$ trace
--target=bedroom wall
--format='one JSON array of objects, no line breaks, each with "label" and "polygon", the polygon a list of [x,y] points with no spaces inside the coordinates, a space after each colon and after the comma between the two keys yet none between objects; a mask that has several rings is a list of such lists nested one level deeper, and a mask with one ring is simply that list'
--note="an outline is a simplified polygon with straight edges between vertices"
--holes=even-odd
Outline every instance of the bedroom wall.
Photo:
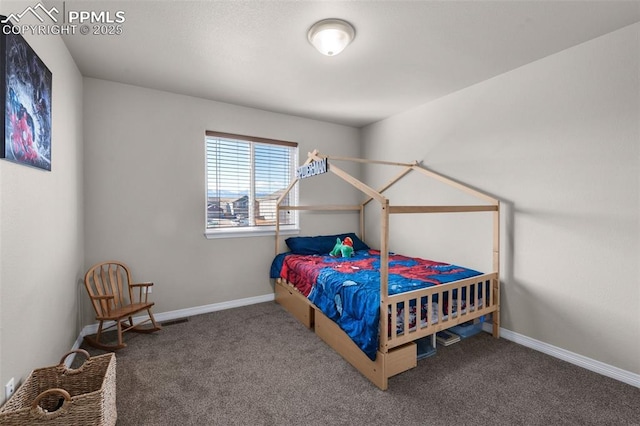
[{"label": "bedroom wall", "polygon": [[[636,374],[640,373],[640,346],[636,337],[640,335],[639,205],[640,183],[640,80],[640,24],[635,24],[363,128],[363,151],[368,158],[402,161],[422,160],[426,166],[502,199],[502,326],[506,329]],[[432,255],[440,259],[474,266],[487,264],[488,252],[473,254],[491,247],[475,241],[488,236],[479,231],[483,218],[469,224],[457,216],[447,219],[437,218],[432,222],[421,222],[413,217],[391,223],[392,250]],[[401,200],[411,199],[421,187],[414,183],[395,192]],[[363,172],[372,182],[384,182],[386,177],[369,167]],[[438,201],[448,199],[441,189],[429,187],[429,195]],[[367,235],[380,234],[375,224],[367,226]],[[466,236],[474,243],[461,243]]]},{"label": "bedroom wall", "polygon": [[[52,170],[48,172],[0,160],[0,382],[2,386],[0,404],[4,402],[4,386],[12,376],[16,381],[16,387],[35,368],[56,364],[62,355],[72,347],[82,327],[78,320],[79,281],[84,267],[83,247],[82,152],[82,77],[59,36],[36,36],[28,33],[23,36],[52,72]],[[0,15],[22,11],[30,2],[3,2],[0,6]]]},{"label": "bedroom wall", "polygon": [[[209,130],[299,142],[300,163],[315,148],[332,155],[355,156],[359,154],[358,129],[285,115],[95,79],[84,78],[85,128],[85,223],[86,267],[98,261],[120,259],[130,264],[135,279],[152,281],[156,284],[152,297],[156,303],[155,312],[159,313],[272,294],[273,288],[268,276],[274,253],[274,237],[235,238],[207,240],[204,235],[205,219],[205,176],[204,133]],[[329,175],[303,181],[300,195],[302,204],[320,204],[331,202],[351,204],[356,192]],[[308,214],[301,217],[302,234],[311,235],[357,229],[357,214]],[[85,324],[93,323],[93,315],[86,304],[83,314]],[[349,170],[358,174],[359,168]]]}]

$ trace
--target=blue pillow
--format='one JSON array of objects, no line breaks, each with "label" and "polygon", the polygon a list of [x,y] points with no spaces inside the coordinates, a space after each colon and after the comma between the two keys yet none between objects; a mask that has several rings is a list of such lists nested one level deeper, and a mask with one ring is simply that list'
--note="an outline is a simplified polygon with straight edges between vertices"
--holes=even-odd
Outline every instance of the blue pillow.
[{"label": "blue pillow", "polygon": [[353,233],[344,233],[346,234],[327,235],[308,237],[291,237],[286,239],[285,242],[293,254],[311,255],[316,254],[321,255],[325,255],[330,253],[334,247],[338,238],[342,241],[345,237],[350,237],[353,242],[353,247],[354,251],[361,250],[369,250],[369,247]]}]

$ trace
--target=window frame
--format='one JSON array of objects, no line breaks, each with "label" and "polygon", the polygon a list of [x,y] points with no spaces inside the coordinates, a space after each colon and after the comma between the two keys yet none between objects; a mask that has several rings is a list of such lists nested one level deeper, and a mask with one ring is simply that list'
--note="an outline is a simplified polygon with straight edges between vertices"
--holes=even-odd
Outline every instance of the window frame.
[{"label": "window frame", "polygon": [[[250,185],[255,188],[254,164],[253,151],[256,144],[285,146],[293,149],[291,161],[290,183],[295,180],[295,171],[298,165],[298,142],[293,142],[243,135],[206,130],[205,133],[204,143],[205,159],[205,201],[204,205],[205,215],[205,230],[204,234],[207,239],[247,237],[275,236],[276,225],[246,226],[214,228],[208,228],[209,178],[208,168],[209,166],[209,160],[207,152],[208,143],[208,139],[212,137],[216,138],[232,140],[250,143],[252,155],[250,156],[251,176],[251,180]],[[280,224],[278,232],[282,235],[294,235],[299,234],[300,230],[298,210],[294,210],[289,212],[294,216],[294,223],[289,225],[284,224]],[[297,205],[298,199],[298,184],[291,191],[294,201],[293,205]],[[255,194],[252,194],[254,198],[251,203],[255,202]]]}]

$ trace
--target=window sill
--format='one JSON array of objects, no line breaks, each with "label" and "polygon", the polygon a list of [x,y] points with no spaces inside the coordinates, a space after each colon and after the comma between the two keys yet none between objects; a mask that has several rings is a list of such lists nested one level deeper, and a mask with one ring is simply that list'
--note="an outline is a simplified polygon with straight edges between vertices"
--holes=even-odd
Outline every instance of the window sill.
[{"label": "window sill", "polygon": [[[227,229],[205,230],[204,236],[208,239],[233,238],[253,237],[275,236],[275,228],[269,227],[265,229],[257,228],[235,228]],[[281,228],[279,232],[282,235],[297,235],[301,232],[299,228],[287,228],[285,229]]]}]

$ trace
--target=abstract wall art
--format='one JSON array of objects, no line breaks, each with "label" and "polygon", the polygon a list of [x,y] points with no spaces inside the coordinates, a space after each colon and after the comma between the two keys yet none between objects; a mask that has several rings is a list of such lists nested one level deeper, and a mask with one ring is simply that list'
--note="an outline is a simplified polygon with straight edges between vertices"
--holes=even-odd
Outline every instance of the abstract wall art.
[{"label": "abstract wall art", "polygon": [[0,24],[2,31],[0,35],[0,56],[2,60],[0,68],[0,110],[2,121],[0,128],[0,157],[10,161],[50,171],[51,167],[51,127],[52,73],[29,45],[18,31],[12,31],[11,22],[2,23],[6,18],[0,15]]}]

